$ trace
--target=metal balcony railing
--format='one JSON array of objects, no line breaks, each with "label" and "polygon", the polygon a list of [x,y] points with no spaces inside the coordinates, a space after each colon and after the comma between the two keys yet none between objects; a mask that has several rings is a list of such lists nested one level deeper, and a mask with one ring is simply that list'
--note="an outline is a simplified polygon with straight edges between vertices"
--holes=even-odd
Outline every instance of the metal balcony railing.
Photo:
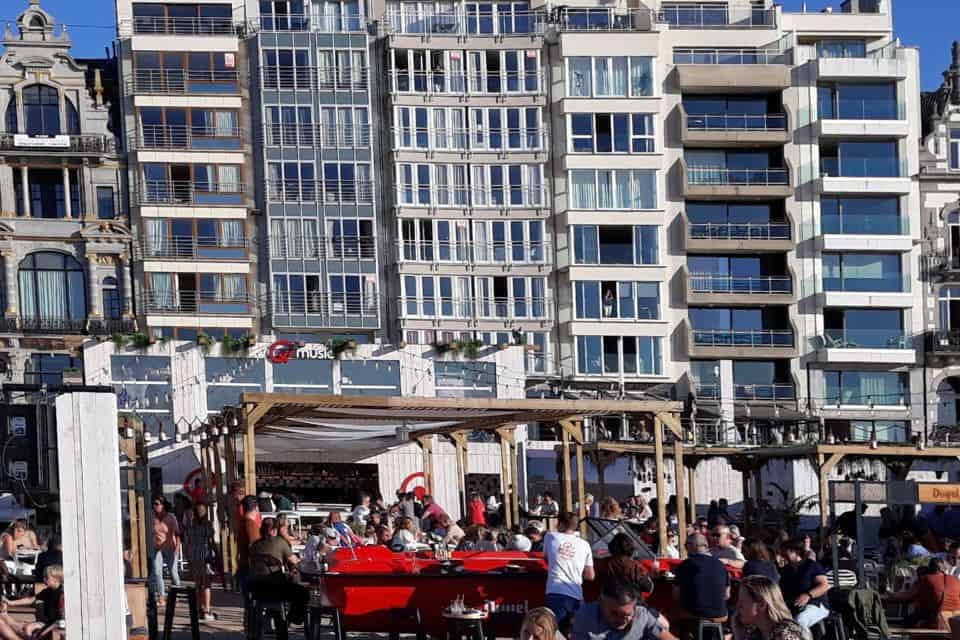
[{"label": "metal balcony railing", "polygon": [[789,176],[786,168],[736,169],[729,169],[718,167],[687,167],[687,182],[692,185],[722,185],[745,186],[781,186],[789,184]]},{"label": "metal balcony railing", "polygon": [[844,349],[866,348],[871,349],[912,349],[912,338],[910,334],[901,329],[826,329],[822,338],[825,348]]},{"label": "metal balcony railing", "polygon": [[380,26],[381,35],[442,35],[488,37],[543,35],[546,24],[546,14],[541,11],[512,10],[510,4],[491,4],[492,11],[459,10],[450,12],[433,12],[426,10],[413,12],[406,9],[399,11],[393,9],[386,12]]},{"label": "metal balcony railing", "polygon": [[307,260],[333,259],[338,260],[371,260],[376,258],[376,238],[372,236],[325,236],[309,238],[305,237],[279,237],[273,236],[271,240],[270,257],[274,259]]},{"label": "metal balcony railing", "polygon": [[693,342],[695,346],[714,347],[746,347],[769,348],[789,348],[794,346],[794,335],[792,330],[772,330],[692,329]]},{"label": "metal balcony railing", "polygon": [[91,335],[111,335],[117,333],[121,333],[128,334],[136,331],[136,322],[130,318],[105,318],[101,319],[91,319],[88,324],[88,333]]},{"label": "metal balcony railing", "polygon": [[551,246],[549,242],[492,242],[478,243],[474,242],[414,241],[398,240],[397,245],[399,262],[510,265],[526,265],[549,264],[552,260]]},{"label": "metal balcony railing", "polygon": [[148,150],[157,149],[226,151],[233,150],[241,150],[246,137],[243,130],[238,127],[202,127],[186,125],[142,125],[138,131],[137,143],[140,149]]},{"label": "metal balcony railing", "polygon": [[689,130],[702,131],[785,131],[787,127],[787,114],[686,114],[686,125]]},{"label": "metal balcony railing", "polygon": [[935,353],[941,353],[960,354],[960,330],[956,329],[931,331],[927,333],[927,351]]},{"label": "metal balcony railing", "polygon": [[272,313],[287,316],[317,315],[324,316],[360,316],[377,317],[380,297],[375,292],[365,293],[348,292],[299,291],[275,291],[272,296],[270,307]]},{"label": "metal balcony railing", "polygon": [[250,242],[245,239],[228,239],[212,236],[175,236],[159,238],[152,238],[148,236],[140,248],[143,258],[175,259],[190,258],[205,260],[246,261],[249,256]]},{"label": "metal balcony railing", "polygon": [[847,406],[862,407],[880,406],[885,407],[906,407],[910,405],[910,393],[905,391],[869,393],[864,393],[859,387],[833,388],[828,387],[824,401],[824,406],[837,407]]},{"label": "metal balcony railing", "polygon": [[704,273],[691,273],[689,277],[691,290],[696,293],[722,293],[755,295],[760,294],[788,294],[792,292],[792,279],[788,276],[759,276],[755,277],[743,276],[734,276]]},{"label": "metal balcony railing", "polygon": [[561,31],[619,31],[624,32],[651,31],[658,22],[665,22],[662,15],[648,9],[579,8],[571,8],[567,7],[560,10],[556,23],[557,28]]},{"label": "metal balcony railing", "polygon": [[264,127],[267,145],[286,146],[340,148],[368,148],[370,144],[370,125],[359,125],[338,126],[317,124],[317,125],[304,124],[299,125],[273,124],[267,123]]},{"label": "metal balcony railing", "polygon": [[234,70],[215,70],[209,71],[174,69],[134,69],[131,83],[134,93],[160,95],[197,94],[212,94],[216,95],[239,94],[239,73]]},{"label": "metal balcony railing", "polygon": [[785,65],[790,63],[790,51],[745,48],[674,48],[673,64],[682,65]]},{"label": "metal balcony railing", "polygon": [[208,205],[243,206],[246,201],[246,189],[243,184],[235,183],[206,183],[183,181],[162,181],[144,180],[138,192],[138,205],[171,205],[175,206]]},{"label": "metal balcony railing", "polygon": [[123,36],[136,35],[167,35],[190,36],[229,36],[236,35],[242,26],[235,23],[232,17],[177,17],[155,16],[139,16],[119,22],[119,35]]},{"label": "metal balcony railing", "polygon": [[796,391],[793,384],[785,383],[755,384],[751,384],[743,385],[734,383],[734,399],[744,401],[765,401],[796,400]]},{"label": "metal balcony railing", "polygon": [[748,223],[734,223],[724,222],[694,223],[690,222],[689,227],[689,235],[690,239],[706,240],[789,240],[791,236],[791,225],[786,222]]},{"label": "metal balcony railing", "polygon": [[688,441],[692,438],[691,444],[699,446],[749,447],[793,446],[806,443],[812,444],[823,440],[819,423],[805,422],[782,424],[774,426],[752,421],[738,421],[733,423],[720,420],[696,420],[688,431]]},{"label": "metal balcony railing", "polygon": [[369,204],[373,202],[374,184],[369,180],[347,180],[302,179],[298,180],[267,180],[267,199],[274,202],[317,202],[327,204],[343,203],[348,204]]},{"label": "metal balcony railing", "polygon": [[343,66],[299,66],[295,67],[287,66],[266,66],[262,69],[264,88],[269,89],[291,89],[307,90],[311,89],[328,90],[366,90],[369,85],[369,68],[349,65]]},{"label": "metal balcony railing", "polygon": [[[252,31],[259,30],[267,32],[307,32],[330,33],[354,33],[363,32],[366,27],[366,19],[358,14],[324,15],[313,15],[294,13],[275,13],[271,15],[261,15],[259,20],[250,21],[248,28]],[[346,5],[341,5],[342,9],[346,9]]]},{"label": "metal balcony railing", "polygon": [[252,312],[255,301],[253,296],[245,292],[225,296],[222,292],[204,291],[173,291],[167,292],[148,290],[144,292],[143,302],[146,313],[171,314],[230,315],[248,315]]},{"label": "metal balcony railing", "polygon": [[20,330],[24,332],[39,333],[68,333],[70,334],[81,333],[85,331],[87,322],[86,318],[41,317],[26,315],[20,317]]},{"label": "metal balcony railing", "polygon": [[549,195],[544,188],[505,185],[501,188],[489,188],[482,189],[466,187],[431,187],[402,183],[397,185],[396,206],[470,208],[535,208],[544,207]]},{"label": "metal balcony railing", "polygon": [[[90,134],[72,134],[60,136],[31,136],[30,134],[0,133],[0,151],[15,151],[19,153],[28,152],[34,149],[41,151],[45,154],[68,153],[99,155],[110,155],[116,153],[116,140],[112,135]],[[67,139],[63,145],[58,144],[60,139]]]},{"label": "metal balcony railing", "polygon": [[467,71],[407,71],[394,69],[389,72],[391,83],[391,93],[406,93],[432,95],[485,95],[498,96],[521,95],[541,95],[544,91],[543,74],[540,70],[520,71],[502,71],[490,73]]},{"label": "metal balcony railing", "polygon": [[768,9],[758,8],[745,3],[728,5],[684,3],[661,6],[660,12],[661,20],[671,25],[672,29],[713,29],[736,28],[772,28],[776,26],[776,11],[772,8]]},{"label": "metal balcony railing", "polygon": [[408,319],[450,319],[509,320],[528,319],[545,320],[551,317],[551,298],[473,298],[441,297],[427,298],[416,296],[403,296],[398,299],[399,315]]},{"label": "metal balcony railing", "polygon": [[450,128],[392,127],[395,149],[429,152],[440,151],[469,152],[493,152],[542,151],[548,149],[547,132],[546,128],[507,128]]}]

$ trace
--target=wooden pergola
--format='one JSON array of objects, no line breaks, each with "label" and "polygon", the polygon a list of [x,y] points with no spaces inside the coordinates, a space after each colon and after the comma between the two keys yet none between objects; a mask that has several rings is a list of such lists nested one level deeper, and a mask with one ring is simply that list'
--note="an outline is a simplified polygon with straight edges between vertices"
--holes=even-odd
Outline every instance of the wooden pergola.
[{"label": "wooden pergola", "polygon": [[[228,486],[236,480],[244,480],[246,494],[256,494],[256,442],[283,443],[302,451],[357,447],[383,451],[414,441],[422,448],[426,490],[433,491],[432,449],[435,435],[449,438],[455,446],[460,504],[466,508],[467,440],[470,432],[483,431],[495,434],[500,442],[502,483],[507,527],[520,520],[519,494],[517,490],[518,469],[515,432],[518,425],[537,423],[557,424],[562,432],[564,508],[571,511],[577,503],[581,517],[585,517],[584,444],[583,421],[585,417],[615,415],[641,416],[653,422],[658,466],[663,464],[664,427],[668,428],[680,442],[682,403],[666,401],[439,398],[255,393],[244,392],[238,406],[227,407],[209,421],[201,445],[201,464],[209,494],[217,496],[217,516],[223,529],[230,527],[226,511]],[[658,475],[658,504],[661,544],[666,544],[666,505],[663,473]],[[232,535],[220,535],[230,574],[235,567],[235,541]],[[577,461],[575,502],[571,468],[571,446]],[[674,451],[682,468],[683,448],[677,444]],[[683,482],[677,482],[678,501],[684,498]],[[685,535],[685,523],[681,520],[681,536]]]}]

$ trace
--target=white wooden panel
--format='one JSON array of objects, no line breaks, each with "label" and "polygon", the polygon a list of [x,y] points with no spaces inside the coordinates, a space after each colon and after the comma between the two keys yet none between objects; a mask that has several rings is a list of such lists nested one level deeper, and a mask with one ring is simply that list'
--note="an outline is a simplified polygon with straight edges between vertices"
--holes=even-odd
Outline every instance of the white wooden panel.
[{"label": "white wooden panel", "polygon": [[74,393],[60,396],[56,399],[61,519],[63,533],[66,619],[68,633],[72,639],[91,640],[125,637],[121,510],[116,397],[112,394]]}]

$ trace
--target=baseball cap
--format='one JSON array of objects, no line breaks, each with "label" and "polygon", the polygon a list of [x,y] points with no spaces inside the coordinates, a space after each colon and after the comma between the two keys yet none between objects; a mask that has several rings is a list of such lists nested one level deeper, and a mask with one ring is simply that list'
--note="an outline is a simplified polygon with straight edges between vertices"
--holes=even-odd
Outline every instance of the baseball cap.
[{"label": "baseball cap", "polygon": [[529,538],[520,534],[516,534],[511,538],[508,546],[510,550],[513,550],[525,552],[529,552],[532,548],[532,544]]}]

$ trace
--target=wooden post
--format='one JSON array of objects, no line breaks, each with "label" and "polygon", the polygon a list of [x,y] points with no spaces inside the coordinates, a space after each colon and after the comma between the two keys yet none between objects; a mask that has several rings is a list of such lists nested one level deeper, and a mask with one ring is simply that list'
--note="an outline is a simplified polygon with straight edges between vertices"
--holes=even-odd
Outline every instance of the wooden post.
[{"label": "wooden post", "polygon": [[422,462],[424,477],[424,483],[427,493],[432,495],[434,490],[433,477],[433,435],[418,436],[417,441],[421,448],[422,452]]},{"label": "wooden post", "polygon": [[821,452],[818,456],[818,470],[820,494],[819,499],[821,527],[824,533],[829,526],[829,478],[832,471],[844,456],[844,453],[834,453],[828,458]]},{"label": "wooden post", "polygon": [[509,454],[510,446],[508,441],[504,435],[498,430],[500,434],[501,462],[501,483],[503,494],[503,499],[505,520],[505,524],[508,529],[513,525],[510,488],[509,469]]},{"label": "wooden post", "polygon": [[577,441],[575,447],[575,452],[577,463],[577,482],[578,508],[578,515],[581,522],[581,534],[586,540],[586,523],[584,519],[587,515],[586,510],[585,497],[586,493],[585,488],[585,478],[583,446],[582,442]]},{"label": "wooden post", "polygon": [[755,504],[753,508],[745,508],[749,504],[750,484],[750,471],[749,467],[745,465],[741,470],[742,478],[742,485],[743,501],[745,505],[744,514],[745,524],[753,523],[753,516],[754,512],[759,505]]},{"label": "wooden post", "polygon": [[244,428],[244,469],[245,489],[248,495],[256,495],[257,491],[256,484],[256,473],[255,466],[256,462],[255,445],[255,422],[249,420],[247,414],[241,413],[243,417],[241,424]]},{"label": "wooden post", "polygon": [[687,470],[688,474],[688,478],[687,491],[691,507],[691,511],[692,523],[695,523],[697,519],[696,485],[696,462],[694,462],[692,466]]},{"label": "wooden post", "polygon": [[564,484],[564,511],[573,511],[573,498],[570,456],[570,434],[566,429],[562,429],[562,448]]},{"label": "wooden post", "polygon": [[511,443],[510,460],[511,458],[511,476],[513,480],[512,489],[512,498],[513,518],[515,524],[520,524],[519,486],[519,473],[518,452],[515,437]]},{"label": "wooden post", "polygon": [[466,477],[468,464],[467,453],[467,441],[468,433],[461,431],[451,433],[450,436],[455,446],[456,466],[461,507],[463,518],[466,520],[469,514],[469,500],[466,489]]},{"label": "wooden post", "polygon": [[674,455],[676,496],[678,524],[678,541],[680,557],[686,559],[686,551],[685,547],[686,539],[687,519],[685,483],[685,468],[683,462],[683,447],[680,438],[674,438]]},{"label": "wooden post", "polygon": [[666,510],[664,453],[663,440],[663,423],[658,415],[654,419],[654,435],[656,478],[657,510],[658,537],[660,553],[665,550],[667,543],[667,533]]}]

